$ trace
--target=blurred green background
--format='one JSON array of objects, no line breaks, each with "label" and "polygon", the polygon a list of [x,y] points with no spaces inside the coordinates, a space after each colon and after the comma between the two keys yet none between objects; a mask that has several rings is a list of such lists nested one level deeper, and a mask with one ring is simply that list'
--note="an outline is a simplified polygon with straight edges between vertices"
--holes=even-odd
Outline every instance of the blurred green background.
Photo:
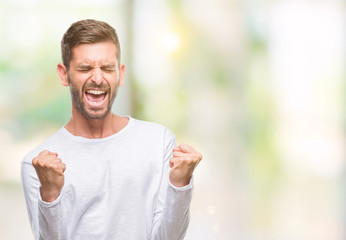
[{"label": "blurred green background", "polygon": [[176,134],[178,142],[189,142],[203,153],[204,159],[195,171],[195,191],[191,209],[192,217],[186,239],[191,240],[340,240],[345,238],[345,124],[346,2],[339,0],[101,0],[96,1],[86,0],[0,0],[0,151],[0,239],[32,239],[20,182],[20,162],[24,155],[67,122],[71,111],[69,90],[59,84],[56,66],[60,61],[60,39],[71,23],[81,19],[92,18],[106,21],[116,28],[120,38],[124,63],[127,69],[124,86],[120,90],[114,105],[114,112],[167,125]]}]

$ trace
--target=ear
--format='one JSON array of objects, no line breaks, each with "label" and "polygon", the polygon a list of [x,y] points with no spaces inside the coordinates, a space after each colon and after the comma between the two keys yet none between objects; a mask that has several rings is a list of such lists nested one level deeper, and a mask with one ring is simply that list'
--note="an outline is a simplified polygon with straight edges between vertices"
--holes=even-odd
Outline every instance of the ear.
[{"label": "ear", "polygon": [[60,78],[60,81],[63,86],[69,86],[68,75],[67,70],[64,64],[60,63],[57,66],[57,71]]},{"label": "ear", "polygon": [[124,64],[120,64],[119,69],[119,86],[122,86],[124,82],[125,72],[125,66]]}]

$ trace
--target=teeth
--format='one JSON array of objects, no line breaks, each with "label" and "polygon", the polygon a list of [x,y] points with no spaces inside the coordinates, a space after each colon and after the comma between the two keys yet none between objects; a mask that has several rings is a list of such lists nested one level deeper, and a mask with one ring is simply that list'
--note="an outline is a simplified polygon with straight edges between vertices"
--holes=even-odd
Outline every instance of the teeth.
[{"label": "teeth", "polygon": [[105,94],[106,92],[102,90],[87,90],[86,92],[90,94],[97,95]]}]

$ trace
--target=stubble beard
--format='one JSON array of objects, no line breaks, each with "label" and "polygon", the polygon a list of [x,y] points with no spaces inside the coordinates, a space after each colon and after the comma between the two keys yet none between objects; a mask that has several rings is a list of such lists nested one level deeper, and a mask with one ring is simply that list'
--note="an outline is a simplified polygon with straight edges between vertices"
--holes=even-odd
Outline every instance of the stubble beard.
[{"label": "stubble beard", "polygon": [[[93,83],[87,83],[89,82],[84,83],[83,87],[82,88],[82,95],[81,97],[80,92],[78,89],[73,83],[73,82],[68,74],[68,78],[70,89],[70,90],[72,101],[74,105],[77,109],[85,118],[95,120],[100,120],[104,118],[108,115],[111,110],[118,91],[119,86],[117,83],[116,85],[112,93],[111,88],[108,84],[104,83],[100,85],[97,85]],[[110,94],[106,111],[101,115],[97,114],[94,113],[96,113],[101,109],[97,108],[90,108],[91,112],[86,109],[85,104],[83,100],[84,98],[84,94],[85,90],[88,86],[89,87],[96,89],[98,88],[103,89],[108,89],[108,94]]]}]

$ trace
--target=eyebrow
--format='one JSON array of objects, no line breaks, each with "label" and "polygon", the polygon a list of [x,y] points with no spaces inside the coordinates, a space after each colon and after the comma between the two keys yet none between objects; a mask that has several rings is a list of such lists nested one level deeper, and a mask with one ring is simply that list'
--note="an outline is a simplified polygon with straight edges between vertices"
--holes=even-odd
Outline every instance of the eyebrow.
[{"label": "eyebrow", "polygon": [[[78,68],[92,68],[94,67],[89,64],[81,64],[76,67]],[[100,68],[115,68],[115,64],[104,64],[106,65],[101,65]]]}]

